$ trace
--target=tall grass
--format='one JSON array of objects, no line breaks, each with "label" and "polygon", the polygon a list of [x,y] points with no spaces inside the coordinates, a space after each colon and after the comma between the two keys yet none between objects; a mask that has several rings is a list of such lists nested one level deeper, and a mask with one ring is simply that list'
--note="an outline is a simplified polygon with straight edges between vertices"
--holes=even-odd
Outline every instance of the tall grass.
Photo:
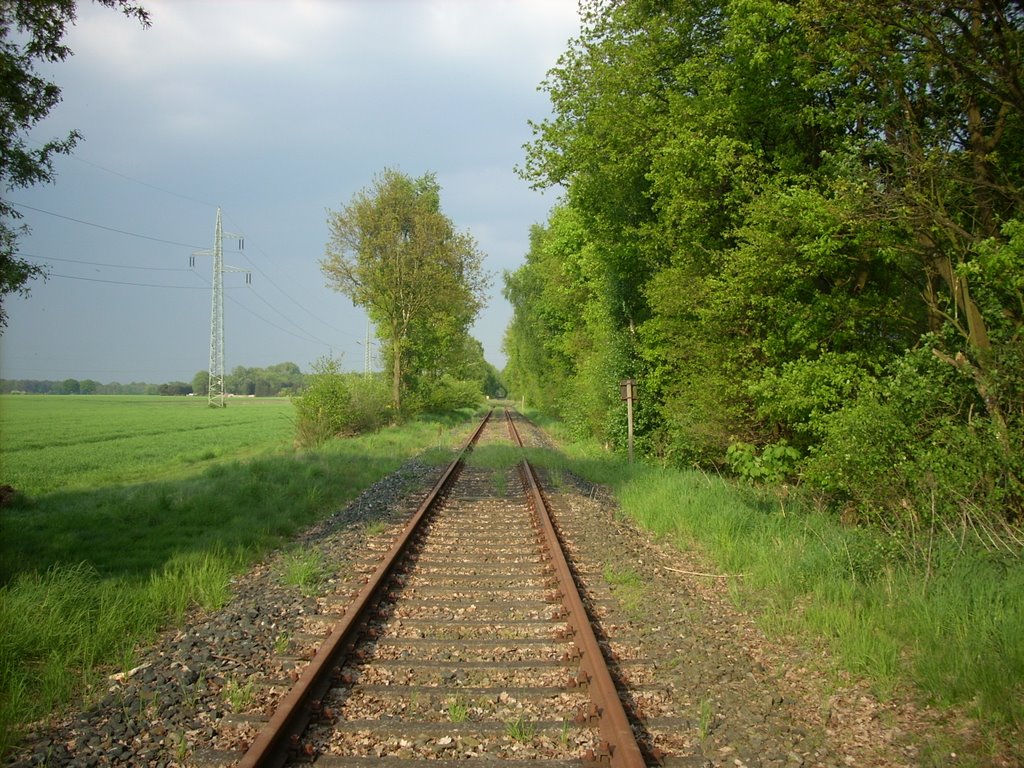
[{"label": "tall grass", "polygon": [[136,646],[152,639],[160,629],[177,623],[193,607],[216,608],[228,600],[230,577],[304,527],[341,506],[425,447],[438,447],[440,433],[452,444],[448,429],[464,422],[465,415],[445,422],[422,420],[351,440],[334,441],[315,452],[284,451],[245,461],[221,461],[179,479],[141,482],[127,471],[123,485],[87,488],[23,497],[20,505],[0,511],[0,755],[6,754],[16,739],[19,725],[49,714],[90,693],[112,671],[132,666]]},{"label": "tall grass", "polygon": [[[1024,560],[964,548],[955,541],[936,539],[927,559],[913,559],[882,531],[844,526],[827,514],[761,494],[713,475],[641,465],[631,466],[588,445],[572,444],[567,449],[570,469],[591,481],[611,486],[625,514],[681,550],[695,549],[711,559],[722,574],[731,574],[732,596],[755,614],[768,632],[813,636],[828,641],[838,666],[871,683],[882,697],[908,683],[934,704],[958,706],[1003,734],[1011,744],[1024,728]],[[566,458],[540,451],[533,456],[538,463],[565,468]]]}]

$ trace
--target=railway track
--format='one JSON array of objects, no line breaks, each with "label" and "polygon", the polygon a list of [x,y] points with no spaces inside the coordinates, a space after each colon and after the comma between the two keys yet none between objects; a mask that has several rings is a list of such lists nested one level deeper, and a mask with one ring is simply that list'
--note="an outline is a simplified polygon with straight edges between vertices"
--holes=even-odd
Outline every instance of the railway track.
[{"label": "railway track", "polygon": [[275,709],[267,722],[250,724],[249,748],[232,763],[242,768],[309,762],[322,766],[397,764],[410,760],[464,760],[472,757],[563,765],[599,761],[614,768],[640,768],[661,758],[648,739],[635,738],[644,727],[629,720],[622,700],[637,701],[633,692],[618,690],[588,616],[586,598],[580,595],[532,467],[524,458],[516,465],[491,468],[466,460],[470,452],[496,443],[522,445],[513,415],[485,419],[347,604],[336,607],[334,627],[307,661],[297,662],[289,691],[272,693]]}]

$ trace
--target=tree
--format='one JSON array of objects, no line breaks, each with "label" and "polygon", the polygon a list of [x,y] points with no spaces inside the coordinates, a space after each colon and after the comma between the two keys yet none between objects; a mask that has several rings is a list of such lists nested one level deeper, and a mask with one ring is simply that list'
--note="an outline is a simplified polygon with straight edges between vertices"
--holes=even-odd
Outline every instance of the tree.
[{"label": "tree", "polygon": [[203,395],[209,392],[209,372],[205,370],[201,370],[196,373],[192,380],[192,391],[198,395]]},{"label": "tree", "polygon": [[[38,63],[55,63],[65,60],[72,52],[62,42],[66,28],[76,19],[76,3],[72,0],[3,0],[0,4],[0,182],[4,193],[54,180],[53,156],[70,153],[81,136],[76,130],[61,139],[51,139],[36,149],[28,146],[26,134],[60,102],[62,92],[58,86],[37,74],[35,70]],[[41,267],[18,257],[16,240],[27,230],[12,224],[22,217],[9,201],[0,197],[0,333],[6,325],[6,313],[3,307],[3,298],[10,293],[28,294],[28,281],[46,275]],[[149,25],[148,12],[130,0],[95,0],[106,7],[120,9],[125,15],[137,19],[144,27]]]},{"label": "tree", "polygon": [[[731,444],[803,451],[805,476],[838,500],[913,523],[931,515],[966,521],[999,509],[1007,518],[1024,515],[1024,171],[1024,9],[1004,0],[799,0],[583,0],[583,29],[543,84],[552,98],[552,117],[536,124],[522,175],[537,186],[564,186],[564,202],[534,234],[524,267],[506,276],[506,295],[516,311],[505,340],[512,388],[599,438],[614,441],[616,399],[607,395],[617,376],[640,379],[643,390],[637,428],[642,449],[674,463],[722,464]],[[885,436],[902,435],[899,466],[877,450]]]},{"label": "tree", "polygon": [[400,412],[402,395],[414,381],[417,372],[406,367],[414,351],[420,360],[439,350],[440,340],[431,329],[439,325],[446,328],[444,339],[464,334],[483,305],[488,278],[482,267],[482,255],[471,235],[457,232],[449,219],[440,211],[440,188],[432,173],[415,180],[395,170],[387,169],[369,187],[356,194],[348,205],[328,217],[330,236],[321,265],[329,286],[350,298],[355,305],[366,308],[385,346],[385,355],[391,368],[392,406]]}]

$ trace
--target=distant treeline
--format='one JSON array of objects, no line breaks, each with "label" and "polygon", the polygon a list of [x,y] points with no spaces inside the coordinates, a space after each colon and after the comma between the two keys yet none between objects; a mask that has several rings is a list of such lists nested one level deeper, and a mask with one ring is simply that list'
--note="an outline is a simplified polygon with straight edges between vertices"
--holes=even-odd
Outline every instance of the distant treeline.
[{"label": "distant treeline", "polygon": [[136,395],[165,395],[174,394],[179,395],[190,394],[193,390],[192,385],[182,382],[174,382],[163,384],[153,384],[142,382],[133,382],[126,384],[112,382],[105,384],[89,379],[81,380],[70,378],[60,381],[23,379],[15,380],[0,379],[0,393],[5,394],[19,393],[32,394],[67,394]]},{"label": "distant treeline", "polygon": [[[175,381],[160,384],[140,382],[125,384],[114,382],[104,384],[94,380],[69,378],[60,381],[25,379],[0,379],[0,393],[99,395],[158,395],[179,396],[193,394],[205,395],[208,390],[209,375],[207,371],[196,372],[190,383]],[[264,368],[236,366],[225,378],[225,388],[228,393],[239,395],[274,396],[287,396],[301,389],[306,378],[295,363],[286,362]]]}]

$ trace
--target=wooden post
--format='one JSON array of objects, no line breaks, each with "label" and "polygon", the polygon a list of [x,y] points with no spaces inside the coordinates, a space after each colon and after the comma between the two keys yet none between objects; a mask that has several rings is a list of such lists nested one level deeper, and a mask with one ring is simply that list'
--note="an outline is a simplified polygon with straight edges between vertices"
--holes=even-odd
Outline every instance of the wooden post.
[{"label": "wooden post", "polygon": [[628,456],[629,464],[633,465],[634,453],[633,410],[633,401],[635,397],[635,380],[629,379],[620,382],[620,397],[627,402],[628,438]]}]

